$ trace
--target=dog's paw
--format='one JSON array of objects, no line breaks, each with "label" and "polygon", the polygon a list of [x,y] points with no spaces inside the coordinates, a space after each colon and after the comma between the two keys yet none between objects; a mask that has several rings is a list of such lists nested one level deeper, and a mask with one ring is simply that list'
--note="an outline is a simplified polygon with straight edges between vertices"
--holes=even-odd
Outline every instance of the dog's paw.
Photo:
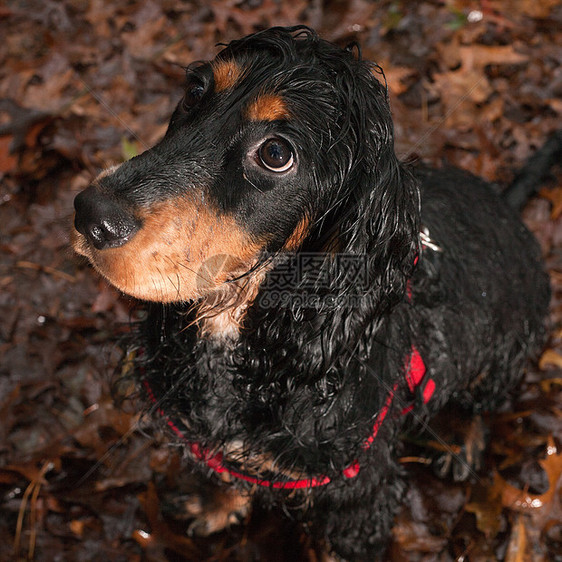
[{"label": "dog's paw", "polygon": [[191,516],[192,520],[188,527],[187,532],[188,536],[206,536],[223,530],[228,527],[242,523],[248,516],[250,512],[250,501],[248,497],[240,495],[233,490],[232,492],[223,492],[219,494],[214,494],[211,502],[206,505],[202,505],[200,496],[196,498],[191,497],[187,500],[188,508],[191,512]]},{"label": "dog's paw", "polygon": [[167,493],[162,501],[162,512],[176,520],[189,522],[186,533],[190,536],[207,536],[242,522],[249,516],[251,508],[251,498],[249,494],[244,494],[233,488],[222,488],[206,483],[199,487],[175,493]]},{"label": "dog's paw", "polygon": [[446,447],[446,450],[436,457],[433,464],[436,474],[441,477],[452,476],[453,480],[459,482],[466,481],[479,470],[483,467],[483,458],[487,443],[487,429],[480,415],[475,417],[466,425],[461,438],[462,443],[459,445],[453,444]]}]

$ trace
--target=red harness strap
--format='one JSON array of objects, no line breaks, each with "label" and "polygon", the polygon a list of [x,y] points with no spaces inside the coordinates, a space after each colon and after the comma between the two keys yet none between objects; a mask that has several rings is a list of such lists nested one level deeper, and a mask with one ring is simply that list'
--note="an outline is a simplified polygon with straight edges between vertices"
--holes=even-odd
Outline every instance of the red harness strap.
[{"label": "red harness strap", "polygon": [[[213,453],[203,448],[197,443],[190,442],[185,436],[180,428],[162,409],[158,408],[158,413],[165,418],[169,427],[182,439],[186,442],[195,458],[206,463],[208,467],[219,473],[226,473],[235,478],[243,480],[256,485],[278,489],[299,489],[323,486],[330,482],[331,478],[327,476],[297,479],[284,479],[262,478],[246,474],[226,466],[224,462],[222,453]],[[413,347],[405,365],[405,376],[409,389],[412,393],[421,385],[426,373],[425,365],[417,349]],[[371,433],[363,443],[362,447],[365,451],[372,445],[391,407],[398,385],[397,381],[388,394],[382,407],[375,420]],[[436,384],[432,379],[428,379],[422,393],[423,402],[427,404],[435,390]],[[361,468],[359,462],[356,460],[342,471],[343,475],[347,478],[353,478],[357,476]],[[145,380],[144,385],[149,398],[155,405],[159,402],[154,394],[149,382]],[[401,414],[405,415],[413,409],[414,405],[410,404],[402,410]]]}]

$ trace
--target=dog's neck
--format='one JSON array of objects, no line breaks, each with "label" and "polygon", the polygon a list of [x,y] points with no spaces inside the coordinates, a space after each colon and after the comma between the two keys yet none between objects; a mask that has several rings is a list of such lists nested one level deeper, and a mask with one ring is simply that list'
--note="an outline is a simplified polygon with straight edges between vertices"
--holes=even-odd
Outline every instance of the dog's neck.
[{"label": "dog's neck", "polygon": [[241,323],[246,311],[247,306],[241,306],[234,309],[226,310],[204,318],[200,324],[200,336],[222,342],[234,341],[238,338],[240,331]]},{"label": "dog's neck", "polygon": [[231,342],[238,339],[242,325],[248,309],[256,298],[267,273],[268,268],[262,267],[237,280],[227,283],[203,298],[197,305],[197,319],[200,337],[218,342]]}]

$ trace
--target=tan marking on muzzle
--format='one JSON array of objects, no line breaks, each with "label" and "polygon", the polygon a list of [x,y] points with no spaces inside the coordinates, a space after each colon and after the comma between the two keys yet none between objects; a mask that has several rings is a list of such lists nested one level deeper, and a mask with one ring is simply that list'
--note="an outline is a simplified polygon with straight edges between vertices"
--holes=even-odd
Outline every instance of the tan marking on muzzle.
[{"label": "tan marking on muzzle", "polygon": [[76,252],[88,258],[93,265],[109,282],[128,295],[145,300],[159,302],[175,302],[195,300],[214,291],[231,278],[243,274],[257,257],[262,245],[255,240],[229,216],[222,215],[207,204],[180,197],[155,205],[137,216],[142,222],[142,228],[122,247],[98,250],[91,246],[81,234],[74,230],[72,243]]}]

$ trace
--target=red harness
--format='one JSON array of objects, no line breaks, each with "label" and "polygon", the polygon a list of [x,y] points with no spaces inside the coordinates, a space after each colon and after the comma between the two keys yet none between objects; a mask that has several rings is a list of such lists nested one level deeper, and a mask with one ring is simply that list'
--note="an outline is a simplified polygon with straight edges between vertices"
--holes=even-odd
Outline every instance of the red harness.
[{"label": "red harness", "polygon": [[[243,480],[256,485],[278,489],[299,489],[323,486],[330,482],[331,478],[327,476],[320,476],[309,478],[291,479],[284,476],[284,479],[262,478],[243,473],[226,465],[221,452],[215,453],[203,448],[197,443],[190,442],[179,427],[162,409],[158,408],[158,413],[165,418],[169,427],[182,439],[186,442],[191,452],[197,459],[206,463],[208,467],[219,473],[225,473],[235,478]],[[409,390],[413,393],[421,384],[426,374],[425,365],[417,349],[413,346],[410,355],[406,360],[405,375]],[[389,391],[384,403],[375,420],[371,433],[361,446],[363,450],[368,450],[373,443],[391,407],[398,385],[397,381]],[[361,467],[359,462],[355,460],[341,472],[347,479],[357,477]],[[422,398],[424,403],[428,402],[433,394],[436,386],[433,379],[428,379],[422,392]],[[156,405],[158,400],[146,379],[144,385],[149,398]],[[414,405],[410,404],[402,410],[401,414],[405,415],[413,409]]]}]

